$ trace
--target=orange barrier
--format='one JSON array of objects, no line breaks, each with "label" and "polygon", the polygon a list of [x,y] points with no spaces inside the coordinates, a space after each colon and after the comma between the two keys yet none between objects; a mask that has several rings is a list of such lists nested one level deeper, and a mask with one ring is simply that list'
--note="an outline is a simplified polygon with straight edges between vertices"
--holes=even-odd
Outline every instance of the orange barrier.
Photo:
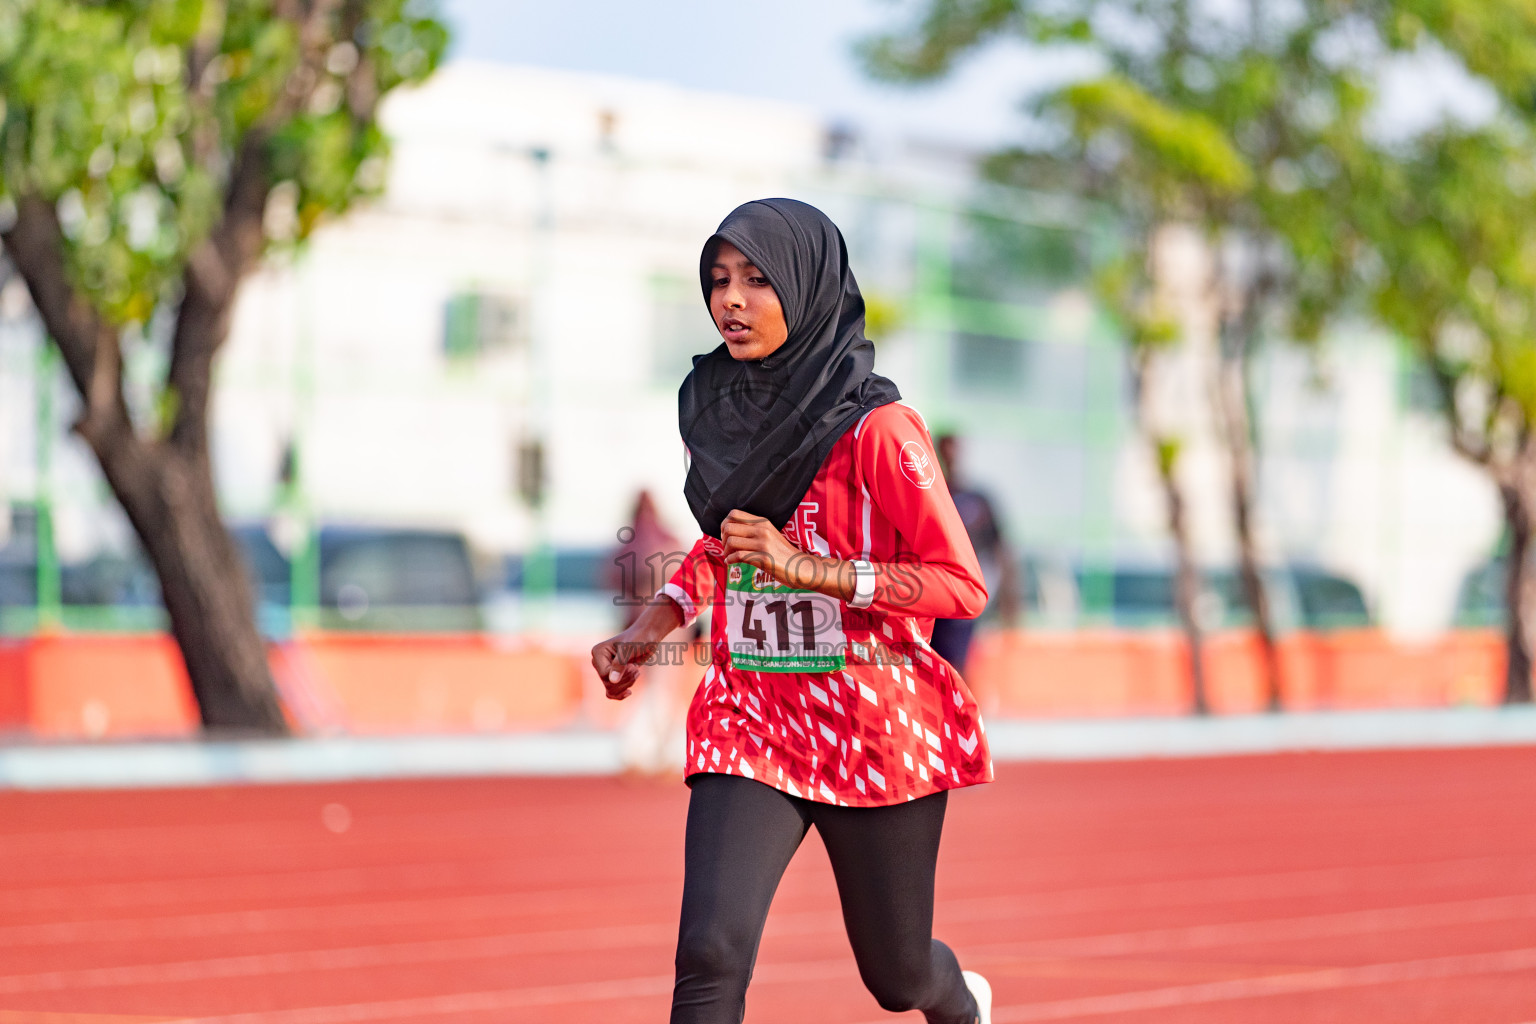
[{"label": "orange barrier", "polygon": [[180,653],[173,641],[165,635],[70,635],[42,635],[25,643],[22,672],[27,703],[27,723],[36,735],[53,738],[187,735],[197,730],[199,721]]},{"label": "orange barrier", "polygon": [[0,642],[0,730],[11,730],[26,727],[28,720],[28,703],[25,670],[25,645],[19,642]]},{"label": "orange barrier", "polygon": [[[426,636],[319,634],[270,649],[273,674],[292,725],[300,732],[395,733],[417,731],[480,731],[565,724],[575,716],[582,700],[579,666],[572,656],[522,645],[506,645],[484,636]],[[0,645],[0,727],[23,728],[47,739],[194,735],[201,726],[180,653],[169,636],[59,634]]]},{"label": "orange barrier", "polygon": [[[495,731],[511,726],[549,726],[569,721],[582,700],[579,667],[571,656],[524,644],[506,645],[486,636],[313,634],[301,638],[292,654],[323,717],[313,725],[359,733],[423,731]],[[283,686],[290,695],[297,687]]]},{"label": "orange barrier", "polygon": [[[319,634],[272,647],[271,668],[295,731],[370,733],[491,731],[582,724],[614,728],[632,708],[604,699],[581,644],[558,650],[484,636]],[[178,651],[167,636],[69,634],[0,644],[0,729],[21,728],[49,738],[190,735],[198,730],[198,718]],[[1186,714],[1190,704],[1187,653],[1179,633],[1099,631],[1070,633],[984,632],[977,635],[966,677],[988,714],[1024,717]],[[1296,710],[1498,703],[1503,688],[1504,644],[1498,631],[1458,631],[1425,645],[1405,645],[1372,630],[1286,636],[1280,643],[1283,706]],[[1205,659],[1210,705],[1217,714],[1256,711],[1264,706],[1258,642],[1251,633],[1222,633],[1209,638]],[[703,669],[691,656],[680,664],[648,670],[685,704]]]},{"label": "orange barrier", "polygon": [[1493,704],[1499,702],[1504,691],[1507,668],[1506,644],[1504,635],[1496,629],[1460,630],[1448,634],[1442,639],[1447,677],[1447,695],[1449,702],[1460,704]]},{"label": "orange barrier", "polygon": [[[1121,632],[1105,630],[1070,633],[991,632],[977,635],[966,677],[985,708],[996,714],[1027,716],[1182,714],[1191,706],[1187,648],[1178,632]],[[1318,634],[1290,634],[1279,642],[1282,705],[1293,710],[1437,706],[1498,703],[1503,688],[1504,656],[1502,637],[1495,631],[1459,631],[1419,646],[1395,641],[1375,629]],[[1204,653],[1208,698],[1214,713],[1260,711],[1265,705],[1260,644],[1255,634],[1232,632],[1208,636]]]}]

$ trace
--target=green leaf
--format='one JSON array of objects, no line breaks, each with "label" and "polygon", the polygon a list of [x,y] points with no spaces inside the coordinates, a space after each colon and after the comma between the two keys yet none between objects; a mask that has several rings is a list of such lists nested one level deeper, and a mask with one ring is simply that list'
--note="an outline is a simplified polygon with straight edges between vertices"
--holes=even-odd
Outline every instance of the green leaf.
[{"label": "green leaf", "polygon": [[1151,175],[1168,183],[1183,182],[1225,196],[1238,195],[1253,186],[1253,172],[1228,139],[1220,126],[1201,113],[1171,106],[1122,76],[1111,76],[1066,87],[1059,95],[1059,103],[1069,111],[1078,135],[1088,138],[1107,131],[1119,133],[1140,156],[1140,165]]},{"label": "green leaf", "polygon": [[[248,138],[260,138],[268,159],[268,187],[287,180],[296,189],[297,233],[268,244],[289,244],[380,187],[387,143],[374,121],[375,102],[391,88],[429,75],[444,53],[447,36],[434,4],[415,0],[359,0],[337,5],[321,28],[332,33],[331,59],[317,74],[301,73],[297,26],[279,16],[272,0],[0,0],[0,196],[35,195],[57,204],[65,229],[65,256],[69,278],[112,324],[142,323],[178,294],[188,255],[207,237],[223,211],[230,170]],[[192,82],[195,49],[201,62],[199,80]]]}]

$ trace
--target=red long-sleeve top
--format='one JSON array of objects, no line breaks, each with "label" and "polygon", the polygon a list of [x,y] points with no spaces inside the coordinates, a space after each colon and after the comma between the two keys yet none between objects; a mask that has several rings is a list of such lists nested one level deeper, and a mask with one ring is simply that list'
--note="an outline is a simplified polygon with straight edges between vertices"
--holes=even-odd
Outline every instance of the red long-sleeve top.
[{"label": "red long-sleeve top", "polygon": [[[711,662],[688,710],[686,772],[737,773],[809,800],[853,806],[882,806],[992,779],[992,764],[979,711],[959,673],[928,646],[934,618],[971,618],[983,611],[987,596],[977,559],[940,471],[928,429],[914,409],[896,402],[871,411],[835,444],[783,533],[796,546],[819,555],[869,561],[877,570],[874,593],[863,604],[790,590],[723,562],[723,544],[715,537],[700,537],[661,592],[676,601],[690,622],[706,604],[711,606]],[[785,670],[796,663],[816,670]]]}]

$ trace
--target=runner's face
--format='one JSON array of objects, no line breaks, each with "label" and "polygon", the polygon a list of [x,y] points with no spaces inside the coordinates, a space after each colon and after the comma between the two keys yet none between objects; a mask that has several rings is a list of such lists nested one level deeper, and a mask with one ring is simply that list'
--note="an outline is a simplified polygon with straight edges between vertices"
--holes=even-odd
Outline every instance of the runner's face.
[{"label": "runner's face", "polygon": [[765,276],[735,247],[727,242],[721,242],[712,268],[710,309],[717,327],[727,344],[730,355],[737,360],[759,360],[773,353],[787,341],[788,331],[779,297]]}]

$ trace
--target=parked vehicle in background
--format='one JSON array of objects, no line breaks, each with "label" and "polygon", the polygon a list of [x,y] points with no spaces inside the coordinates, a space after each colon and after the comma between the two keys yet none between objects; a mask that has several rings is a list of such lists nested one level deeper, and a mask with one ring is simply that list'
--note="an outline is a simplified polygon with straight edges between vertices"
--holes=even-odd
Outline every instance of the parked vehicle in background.
[{"label": "parked vehicle in background", "polygon": [[[158,584],[146,560],[133,554],[101,552],[87,559],[58,566],[58,600],[68,626],[89,630],[130,631],[164,628],[166,620],[160,604]],[[7,542],[0,546],[0,636],[26,634],[38,629],[39,569],[36,555],[38,528],[35,511],[25,506],[11,509]]]},{"label": "parked vehicle in background", "polygon": [[36,530],[35,516],[30,509],[17,508],[11,511],[6,543],[0,546],[0,636],[13,631],[12,625],[8,620],[14,617],[13,609],[29,608],[35,605],[37,599]]},{"label": "parked vehicle in background", "polygon": [[551,554],[554,564],[552,592],[530,596],[529,581],[530,558],[522,554],[506,555],[501,561],[501,572],[495,588],[487,596],[486,608],[487,628],[496,633],[513,634],[531,630],[566,636],[607,636],[616,630],[621,620],[621,610],[615,603],[618,593],[613,584],[613,548],[555,548]]},{"label": "parked vehicle in background", "polygon": [[1505,628],[1507,613],[1506,591],[1508,571],[1504,558],[1495,558],[1482,565],[1474,568],[1466,574],[1458,591],[1453,621],[1457,628]]},{"label": "parked vehicle in background", "polygon": [[461,534],[450,532],[339,527],[320,530],[319,623],[322,628],[379,631],[474,631],[483,628],[479,589],[467,543]]},{"label": "parked vehicle in background", "polygon": [[[1035,556],[1026,556],[1024,570],[1026,606],[1025,627],[1070,628],[1097,626],[1134,629],[1177,628],[1179,619],[1174,601],[1174,572],[1171,566],[1148,563],[1126,563],[1110,565],[1072,565]],[[1273,605],[1277,627],[1284,631],[1366,628],[1375,624],[1361,589],[1348,578],[1311,564],[1268,567],[1262,575]],[[1204,569],[1197,610],[1207,631],[1249,628],[1254,620],[1236,568]]]},{"label": "parked vehicle in background", "polygon": [[[456,532],[325,524],[319,532],[317,576],[306,590],[317,598],[312,624],[322,629],[397,632],[475,631],[484,628],[481,591],[467,541]],[[167,623],[155,574],[140,551],[102,552],[84,561],[60,565],[60,617],[66,626],[79,629],[132,630],[162,629]],[[295,593],[294,566],[274,542],[264,523],[235,523],[231,531],[242,551],[257,603],[258,624],[268,637],[285,637],[293,628],[292,602]],[[26,509],[13,517],[10,539],[0,550],[0,633],[25,633],[37,628],[38,572],[35,523]]]},{"label": "parked vehicle in background", "polygon": [[[620,620],[611,548],[555,548],[543,586],[529,587],[530,558],[520,554],[501,556],[479,569],[465,538],[456,532],[325,523],[320,530],[317,567],[298,566],[317,575],[296,592],[316,595],[313,624],[323,629],[391,632],[487,630],[508,636],[531,630],[556,636],[608,635]],[[1039,552],[1020,556],[1019,577],[1025,629],[1067,629],[1094,626],[1135,629],[1176,627],[1172,568],[1147,561],[1085,566]],[[166,625],[156,580],[146,561],[136,553],[106,553],[60,567],[61,614],[69,628],[123,630],[159,629]],[[1264,574],[1282,631],[1367,628],[1375,623],[1359,586],[1345,577],[1313,564],[1272,567]],[[259,624],[267,636],[284,637],[293,629],[294,567],[262,522],[244,522],[233,525],[257,598]],[[37,628],[36,524],[28,508],[14,511],[8,542],[0,548],[0,635],[25,633]],[[1235,568],[1204,571],[1200,609],[1208,629],[1239,629],[1252,622]],[[1471,572],[1461,588],[1456,626],[1496,625],[1502,621],[1503,564],[1496,560]]]},{"label": "parked vehicle in background", "polygon": [[231,526],[231,533],[240,545],[256,598],[258,625],[265,636],[285,636],[293,629],[290,615],[291,571],[289,562],[273,541],[265,525],[258,523],[242,523]]},{"label": "parked vehicle in background", "polygon": [[[315,625],[323,629],[393,632],[475,631],[483,627],[480,589],[467,541],[457,532],[354,526],[326,525],[319,532],[318,576],[309,588],[318,597]],[[278,634],[288,627],[294,593],[293,564],[278,548],[264,524],[246,523],[231,529],[240,545],[259,600],[258,613],[265,631]]]},{"label": "parked vehicle in background", "polygon": [[1308,630],[1323,631],[1338,629],[1368,628],[1376,624],[1359,586],[1347,578],[1314,566],[1293,566],[1289,570],[1300,614],[1300,627]]}]

